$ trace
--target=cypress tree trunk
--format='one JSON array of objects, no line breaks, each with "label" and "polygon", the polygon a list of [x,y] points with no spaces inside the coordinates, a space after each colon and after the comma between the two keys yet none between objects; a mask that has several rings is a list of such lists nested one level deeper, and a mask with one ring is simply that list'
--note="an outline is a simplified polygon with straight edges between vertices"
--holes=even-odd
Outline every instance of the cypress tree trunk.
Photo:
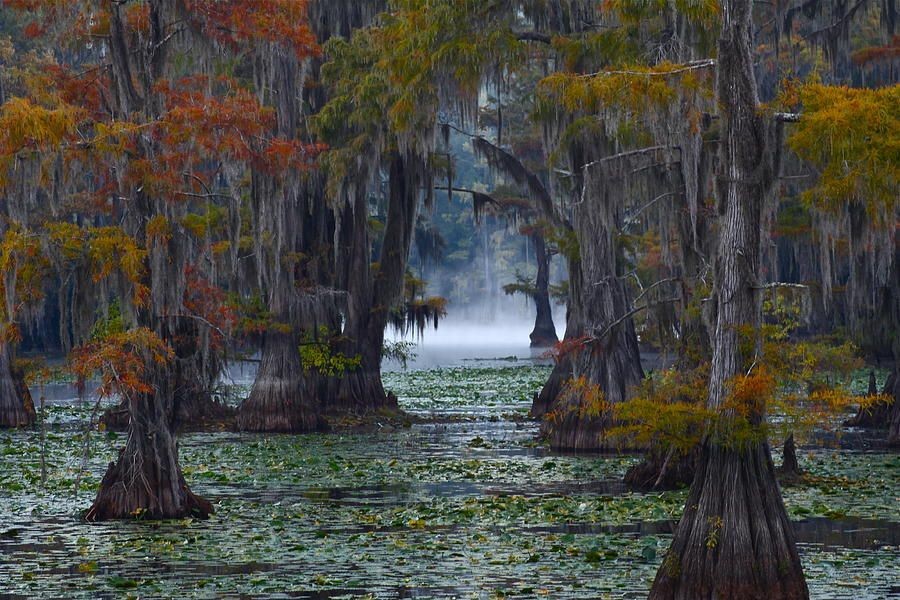
[{"label": "cypress tree trunk", "polygon": [[14,428],[28,426],[35,421],[36,415],[31,395],[21,373],[15,372],[12,362],[12,353],[9,343],[0,341],[0,428]]},{"label": "cypress tree trunk", "polygon": [[239,430],[248,431],[283,432],[305,432],[325,429],[325,424],[319,413],[319,407],[307,390],[299,353],[299,342],[295,334],[269,330],[265,335],[260,366],[249,397],[240,405],[236,422]]},{"label": "cypress tree trunk", "polygon": [[884,393],[893,396],[893,401],[887,405],[891,407],[890,419],[889,421],[888,444],[891,447],[900,447],[900,368],[896,368],[889,378],[885,386]]},{"label": "cypress tree trunk", "polygon": [[214,512],[212,505],[206,500],[192,493],[185,481],[178,463],[178,453],[174,435],[169,427],[173,406],[174,390],[171,383],[169,368],[157,367],[154,371],[154,393],[130,398],[128,403],[130,416],[126,444],[115,463],[110,463],[93,504],[85,515],[87,521],[133,518],[169,519],[191,516],[203,518]]},{"label": "cypress tree trunk", "polygon": [[374,269],[370,264],[371,247],[368,232],[368,209],[365,196],[359,193],[347,221],[352,224],[347,231],[349,260],[346,276],[349,293],[347,321],[344,331],[343,351],[346,356],[360,356],[360,366],[339,376],[324,401],[325,412],[332,414],[369,414],[382,410],[397,411],[396,397],[384,390],[381,375],[381,354],[390,311],[402,293],[407,264],[419,202],[418,191],[422,165],[413,157],[394,152],[389,158],[389,183],[388,212],[378,265]]},{"label": "cypress tree trunk", "polygon": [[[328,301],[317,298],[314,289],[331,285],[313,265],[319,256],[330,254],[326,244],[332,225],[325,216],[330,209],[314,174],[304,175],[292,172],[275,175],[254,166],[251,171],[251,195],[255,252],[260,287],[265,293],[269,312],[277,319],[264,334],[260,366],[250,394],[238,408],[236,423],[238,430],[277,432],[302,432],[322,430],[326,427],[317,395],[318,376],[303,369],[300,352],[301,336],[316,331],[320,324],[315,316],[330,307],[310,306]],[[259,48],[256,58],[258,71],[272,74],[257,81],[258,90],[275,109],[276,121],[273,134],[289,139],[300,138],[304,115],[302,100],[307,65],[298,60],[294,52],[275,44]],[[285,260],[288,255],[305,257],[294,265]]]},{"label": "cypress tree trunk", "polygon": [[536,233],[531,236],[534,246],[537,265],[537,273],[533,298],[536,308],[536,316],[534,328],[530,335],[530,344],[531,348],[540,347],[548,347],[558,342],[558,338],[552,316],[549,289],[550,256],[546,248],[545,240],[541,234]]},{"label": "cypress tree trunk", "polygon": [[[322,397],[323,410],[333,415],[365,414],[383,407],[390,407],[391,402],[382,385],[380,369],[384,331],[387,321],[387,309],[373,304],[373,274],[371,270],[371,243],[368,230],[369,209],[365,193],[360,191],[354,199],[355,206],[347,208],[342,224],[343,245],[347,254],[346,272],[344,276],[348,293],[347,317],[340,348],[346,356],[357,356],[361,359],[359,367],[332,379],[325,385]],[[384,248],[394,242],[386,236]]]},{"label": "cypress tree trunk", "polygon": [[[128,420],[126,444],[115,463],[110,463],[95,500],[85,517],[89,521],[129,518],[133,517],[161,519],[191,516],[202,518],[213,512],[212,504],[190,492],[181,471],[173,423],[179,380],[176,354],[173,362],[160,364],[145,356],[147,382],[152,392],[127,396]],[[160,339],[177,350],[181,333],[188,327],[184,317],[178,317],[184,294],[185,281],[183,267],[186,251],[186,232],[177,229],[170,239],[154,241],[149,251],[150,291],[150,308],[138,313],[139,319],[152,328]],[[152,202],[138,194],[137,205],[160,214],[167,214],[165,201]]]},{"label": "cypress tree trunk", "polygon": [[[762,600],[805,599],[809,597],[791,527],[777,483],[769,449],[764,439],[737,444],[729,436],[729,413],[723,413],[723,423],[705,439],[685,509],[667,556],[658,572],[649,597],[653,600],[671,599]],[[739,329],[749,327],[756,331],[761,320],[759,297],[753,287],[759,283],[761,250],[761,219],[764,201],[774,178],[771,156],[778,151],[768,140],[767,127],[759,112],[751,49],[751,2],[747,0],[724,0],[722,16],[722,30],[718,45],[718,98],[722,113],[718,191],[720,207],[720,235],[716,265],[716,318],[708,404],[710,409],[723,411],[732,377],[746,372],[753,358],[740,355]],[[761,412],[753,420],[758,423],[765,417]]]},{"label": "cypress tree trunk", "polygon": [[[553,370],[540,391],[534,396],[530,414],[532,418],[541,419],[546,415],[552,405],[561,394],[566,384],[572,378],[572,359],[570,353],[565,353],[557,357]],[[580,313],[573,294],[572,282],[580,278],[581,265],[579,257],[569,256],[567,262],[570,286],[566,314],[566,328],[564,336],[564,342],[570,342],[581,337],[583,328],[580,319]]]},{"label": "cypress tree trunk", "polygon": [[[249,397],[242,402],[237,412],[236,425],[239,430],[278,432],[305,432],[325,429],[325,424],[320,414],[321,408],[314,393],[315,377],[305,372],[301,361],[299,327],[304,326],[315,328],[316,324],[307,318],[302,309],[294,273],[282,265],[282,248],[296,248],[299,241],[295,239],[303,229],[302,199],[300,193],[280,188],[268,174],[253,172],[251,197],[254,201],[256,245],[264,289],[268,288],[268,306],[271,314],[277,316],[278,323],[272,325],[265,333],[260,366]],[[264,242],[265,236],[273,233],[280,243],[271,248]]]},{"label": "cypress tree trunk", "polygon": [[[629,388],[637,385],[643,377],[638,344],[632,321],[629,317],[616,325],[611,325],[615,315],[625,315],[631,307],[622,281],[613,275],[604,286],[596,286],[588,292],[589,298],[582,307],[589,314],[584,322],[596,324],[594,330],[603,331],[611,327],[601,340],[590,341],[572,353],[570,360],[572,367],[571,376],[599,386],[605,404],[612,405],[627,399]],[[566,382],[550,406],[542,424],[542,432],[548,439],[552,449],[579,451],[594,451],[612,449],[613,445],[604,437],[604,431],[612,425],[611,415],[604,409],[600,410],[587,404],[588,398]]]},{"label": "cypress tree trunk", "polygon": [[[160,364],[145,356],[147,383],[152,392],[127,397],[128,422],[126,443],[116,462],[109,464],[93,504],[84,517],[90,521],[138,517],[158,519],[190,516],[205,517],[214,511],[209,502],[193,494],[187,486],[178,463],[178,451],[172,426],[178,385],[177,366],[170,363]],[[177,351],[179,335],[187,326],[181,316],[186,285],[184,267],[188,263],[189,245],[187,234],[180,225],[185,208],[168,204],[165,200],[146,196],[142,189],[131,192],[130,202],[132,210],[124,225],[126,232],[138,239],[147,239],[145,225],[152,217],[161,216],[174,226],[171,237],[148,240],[150,287],[149,307],[137,311],[138,323],[152,329],[160,339]],[[176,18],[176,7],[168,0],[154,0],[149,3],[151,39],[147,45],[152,55],[138,57],[137,62],[142,68],[144,118],[149,121],[158,117],[161,107],[152,86],[164,76],[168,51],[165,41],[167,28]],[[118,90],[117,103],[119,110],[125,115],[137,110],[137,96],[131,82],[131,51],[122,38],[119,5],[112,5],[110,51],[115,82]],[[141,155],[147,157],[157,155],[153,140],[142,139]]]},{"label": "cypress tree trunk", "polygon": [[[566,337],[570,340],[585,340],[557,365],[559,371],[553,374],[564,378],[563,369],[571,365],[570,377],[598,387],[603,396],[602,401],[607,407],[622,402],[627,398],[630,388],[637,385],[643,377],[639,348],[633,322],[629,314],[631,304],[625,284],[618,270],[618,251],[615,239],[616,215],[616,199],[606,181],[605,170],[595,177],[585,176],[585,187],[591,185],[581,202],[577,204],[573,221],[580,251],[579,258],[569,261],[570,314],[567,320]],[[578,387],[552,377],[538,399],[545,409],[541,431],[555,450],[594,451],[611,449],[614,445],[603,435],[612,423],[608,408],[589,405],[595,400]],[[557,391],[553,398],[548,397],[551,391]]]}]

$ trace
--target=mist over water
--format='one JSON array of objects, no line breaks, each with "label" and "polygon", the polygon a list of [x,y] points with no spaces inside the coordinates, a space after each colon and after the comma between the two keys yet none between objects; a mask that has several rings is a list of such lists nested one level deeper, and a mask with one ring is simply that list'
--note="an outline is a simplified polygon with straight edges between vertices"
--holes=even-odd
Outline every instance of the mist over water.
[{"label": "mist over water", "polygon": [[[421,337],[415,332],[408,332],[406,336],[390,329],[385,333],[388,342],[405,341],[414,343],[413,353],[417,356],[406,364],[408,369],[425,369],[437,367],[464,366],[493,366],[524,361],[550,362],[546,348],[531,349],[529,336],[534,326],[535,308],[520,297],[499,297],[478,305],[470,305],[462,307],[448,306],[446,318],[441,320],[437,330],[428,326]],[[554,320],[558,337],[562,338],[565,330],[565,307],[554,306]],[[383,365],[384,371],[395,371],[403,368],[397,361],[386,360]]]}]

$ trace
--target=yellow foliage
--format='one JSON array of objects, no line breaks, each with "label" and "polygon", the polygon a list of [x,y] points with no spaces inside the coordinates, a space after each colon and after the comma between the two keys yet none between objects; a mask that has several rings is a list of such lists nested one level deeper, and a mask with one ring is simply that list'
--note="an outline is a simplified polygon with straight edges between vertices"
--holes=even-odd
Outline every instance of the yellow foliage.
[{"label": "yellow foliage", "polygon": [[144,306],[149,298],[149,289],[144,282],[146,274],[146,250],[140,247],[135,240],[126,234],[121,228],[109,226],[92,229],[89,244],[89,257],[95,282],[111,276],[115,272],[121,273],[132,286],[133,303],[138,306]]},{"label": "yellow foliage", "polygon": [[155,243],[165,244],[170,239],[172,234],[170,224],[164,215],[156,215],[149,220],[146,226],[147,245],[150,246]]},{"label": "yellow foliage", "polygon": [[[22,310],[39,302],[44,296],[43,283],[49,272],[49,264],[37,235],[14,225],[7,230],[0,241],[0,294],[4,301],[0,305],[6,325],[13,323]],[[7,331],[7,337],[12,336],[12,341],[18,341],[18,332],[16,327],[16,331]]]},{"label": "yellow foliage", "polygon": [[789,146],[802,157],[815,165],[821,173],[818,184],[803,194],[806,202],[821,209],[836,210],[848,201],[864,202],[874,220],[885,214],[890,221],[881,225],[893,226],[892,210],[900,200],[900,84],[876,89],[839,87],[814,83],[790,87],[783,99],[783,103],[798,102],[802,107],[802,117],[788,139]]},{"label": "yellow foliage", "polygon": [[65,140],[75,133],[76,127],[85,114],[82,109],[71,106],[64,106],[54,109],[50,109],[34,104],[26,98],[12,97],[0,107],[0,153],[10,155],[26,148],[32,148],[44,151],[56,148]]},{"label": "yellow foliage", "polygon": [[707,364],[700,368],[689,371],[670,369],[658,372],[646,378],[634,392],[632,398],[613,407],[615,425],[609,432],[610,436],[631,441],[637,446],[664,446],[685,453],[691,450],[700,441],[706,422],[714,415],[705,408],[707,390]]},{"label": "yellow foliage", "polygon": [[733,411],[739,416],[751,418],[762,414],[767,401],[771,399],[776,389],[776,380],[768,368],[761,366],[755,369],[749,374],[740,374],[730,380],[728,396],[723,404],[723,409]]}]

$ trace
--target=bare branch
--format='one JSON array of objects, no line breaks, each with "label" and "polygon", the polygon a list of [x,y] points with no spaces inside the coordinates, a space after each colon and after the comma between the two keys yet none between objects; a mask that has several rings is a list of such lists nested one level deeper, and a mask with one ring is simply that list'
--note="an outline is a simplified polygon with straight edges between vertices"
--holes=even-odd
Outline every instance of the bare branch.
[{"label": "bare branch", "polygon": [[591,336],[593,342],[599,341],[603,339],[617,326],[635,314],[642,311],[657,305],[671,303],[679,301],[679,298],[675,297],[671,297],[654,302],[648,302],[647,304],[636,307],[633,308],[611,323],[598,334]]},{"label": "bare branch", "polygon": [[628,70],[616,70],[600,71],[588,74],[578,76],[582,78],[589,78],[614,75],[625,75],[651,77],[664,77],[690,71],[716,66],[716,60],[709,58],[690,62],[681,67],[667,71],[651,72],[647,72]]},{"label": "bare branch", "polygon": [[801,121],[802,113],[797,113],[777,112],[772,115],[776,121],[785,122],[791,122],[793,123]]},{"label": "bare branch", "polygon": [[808,290],[809,286],[803,284],[799,284],[784,282],[773,282],[759,286],[760,285],[750,286],[754,289],[764,290],[765,289],[773,289],[782,288],[797,289]]},{"label": "bare branch", "polygon": [[552,39],[550,35],[534,31],[524,31],[522,32],[514,32],[515,37],[520,41],[532,41],[550,45]]}]

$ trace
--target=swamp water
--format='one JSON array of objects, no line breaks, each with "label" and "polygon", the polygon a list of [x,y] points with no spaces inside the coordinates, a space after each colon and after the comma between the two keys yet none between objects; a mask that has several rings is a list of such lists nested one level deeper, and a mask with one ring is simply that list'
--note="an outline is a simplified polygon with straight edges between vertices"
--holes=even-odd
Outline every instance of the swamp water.
[{"label": "swamp water", "polygon": [[[556,455],[536,442],[537,425],[525,419],[533,394],[547,377],[549,366],[525,358],[488,361],[445,359],[453,367],[387,372],[384,383],[399,396],[401,408],[429,420],[404,429],[349,435],[264,436],[229,433],[186,434],[180,438],[181,463],[191,488],[215,503],[216,513],[209,521],[141,522],[85,524],[78,517],[90,504],[105,468],[123,442],[121,434],[90,433],[90,457],[82,471],[85,423],[92,410],[61,390],[47,390],[46,430],[0,431],[0,598],[191,597],[402,598],[644,598],[668,544],[686,492],[633,494],[618,482],[637,457]],[[801,555],[813,599],[900,597],[900,455],[819,448],[800,452],[801,466],[814,476],[814,483],[782,490],[796,526]],[[236,385],[248,386],[246,374]],[[46,458],[42,476],[41,446]]]}]

